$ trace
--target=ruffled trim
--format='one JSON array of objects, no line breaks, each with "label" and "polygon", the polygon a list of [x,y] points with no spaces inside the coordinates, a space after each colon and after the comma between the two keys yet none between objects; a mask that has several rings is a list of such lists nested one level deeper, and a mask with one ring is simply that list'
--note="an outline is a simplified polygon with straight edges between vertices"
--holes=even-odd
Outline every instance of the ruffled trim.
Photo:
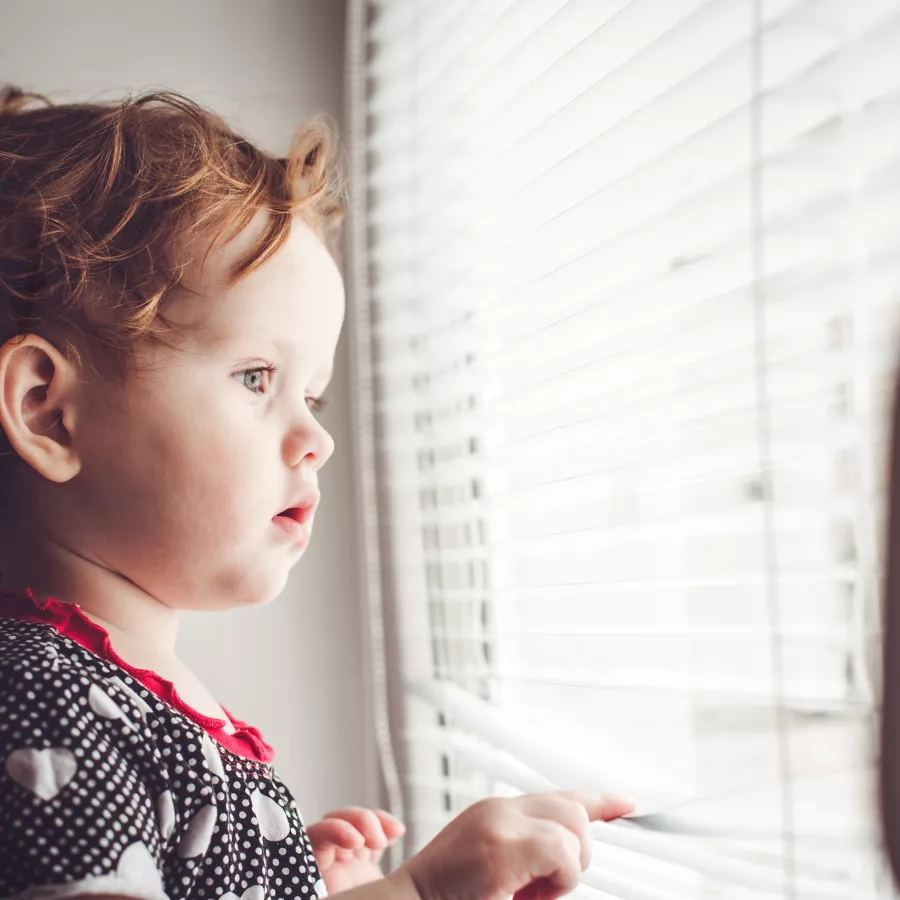
[{"label": "ruffled trim", "polygon": [[116,653],[106,630],[87,617],[77,605],[49,597],[43,602],[37,599],[31,588],[26,588],[26,595],[0,590],[0,615],[34,623],[51,625],[58,631],[98,657],[119,667],[160,699],[200,726],[218,743],[228,750],[240,756],[268,764],[274,757],[274,750],[265,741],[257,729],[236,718],[223,706],[225,713],[236,730],[233,735],[225,731],[226,720],[205,716],[182,700],[171,682],[152,671],[131,666]]}]

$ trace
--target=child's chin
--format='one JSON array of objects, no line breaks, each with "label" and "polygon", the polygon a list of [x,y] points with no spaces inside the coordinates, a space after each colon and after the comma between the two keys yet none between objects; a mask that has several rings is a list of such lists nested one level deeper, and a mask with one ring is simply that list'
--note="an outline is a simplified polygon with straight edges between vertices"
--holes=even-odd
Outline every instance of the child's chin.
[{"label": "child's chin", "polygon": [[238,605],[243,608],[255,608],[267,606],[272,603],[283,593],[287,580],[287,572],[284,577],[280,579],[280,583],[267,585],[265,589],[254,592],[248,597],[241,598]]},{"label": "child's chin", "polygon": [[251,582],[245,579],[244,583],[240,585],[233,585],[231,589],[215,591],[218,602],[208,611],[232,611],[240,609],[262,607],[271,604],[282,594],[287,584],[290,567],[282,564],[280,572],[271,570],[265,573],[261,573]]}]

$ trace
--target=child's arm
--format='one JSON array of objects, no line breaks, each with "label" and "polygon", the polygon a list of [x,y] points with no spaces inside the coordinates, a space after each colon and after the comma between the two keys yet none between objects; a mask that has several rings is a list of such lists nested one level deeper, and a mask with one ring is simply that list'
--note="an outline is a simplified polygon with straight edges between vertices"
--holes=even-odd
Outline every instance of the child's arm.
[{"label": "child's arm", "polygon": [[[420,900],[413,883],[406,877],[400,875],[401,871],[399,868],[392,876],[368,883],[362,886],[335,894],[328,897],[338,896],[347,900],[382,900]],[[138,896],[86,894],[79,894],[71,897],[67,896],[64,900],[141,900]]]},{"label": "child's arm", "polygon": [[387,877],[334,895],[346,900],[502,900],[516,894],[515,900],[553,900],[575,889],[591,858],[590,821],[614,819],[631,811],[631,803],[575,792],[551,792],[504,799],[492,798],[478,802],[461,813],[421,851]]}]

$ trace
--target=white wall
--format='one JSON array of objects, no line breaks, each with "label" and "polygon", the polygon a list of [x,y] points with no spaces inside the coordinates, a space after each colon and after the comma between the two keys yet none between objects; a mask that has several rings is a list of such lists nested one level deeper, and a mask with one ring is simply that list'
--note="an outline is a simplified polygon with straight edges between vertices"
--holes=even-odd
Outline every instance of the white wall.
[{"label": "white wall", "polygon": [[[93,99],[113,99],[125,93],[163,87],[178,90],[220,113],[237,129],[272,152],[284,153],[294,129],[311,114],[323,109],[341,121],[344,8],[343,0],[156,0],[153,4],[105,0],[7,0],[0,8],[0,80],[44,93],[57,102]],[[266,609],[217,616],[194,616],[186,620],[181,653],[232,712],[258,726],[277,750],[276,766],[295,793],[306,818],[314,818],[340,804],[376,804],[378,795],[364,710],[362,645],[356,576],[356,550],[349,440],[347,358],[342,346],[326,421],[337,442],[336,453],[322,474],[323,504],[310,550],[294,572],[285,594]]]}]

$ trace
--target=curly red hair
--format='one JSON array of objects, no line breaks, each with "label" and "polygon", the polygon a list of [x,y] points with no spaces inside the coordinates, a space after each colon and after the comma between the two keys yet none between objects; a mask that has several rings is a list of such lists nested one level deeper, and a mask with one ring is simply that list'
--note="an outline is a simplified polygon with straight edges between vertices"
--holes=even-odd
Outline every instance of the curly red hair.
[{"label": "curly red hair", "polygon": [[223,119],[175,91],[156,91],[114,102],[55,105],[44,96],[8,86],[0,91],[0,344],[26,332],[42,336],[79,364],[112,364],[120,377],[125,376],[128,351],[139,337],[162,341],[173,331],[160,306],[181,284],[187,266],[196,261],[197,247],[208,246],[203,257],[247,225],[259,210],[269,210],[267,227],[228,276],[231,285],[263,263],[287,238],[295,212],[300,214],[331,250],[342,213],[335,173],[336,132],[327,116],[317,116],[296,133],[286,159],[270,156],[233,131]]}]

